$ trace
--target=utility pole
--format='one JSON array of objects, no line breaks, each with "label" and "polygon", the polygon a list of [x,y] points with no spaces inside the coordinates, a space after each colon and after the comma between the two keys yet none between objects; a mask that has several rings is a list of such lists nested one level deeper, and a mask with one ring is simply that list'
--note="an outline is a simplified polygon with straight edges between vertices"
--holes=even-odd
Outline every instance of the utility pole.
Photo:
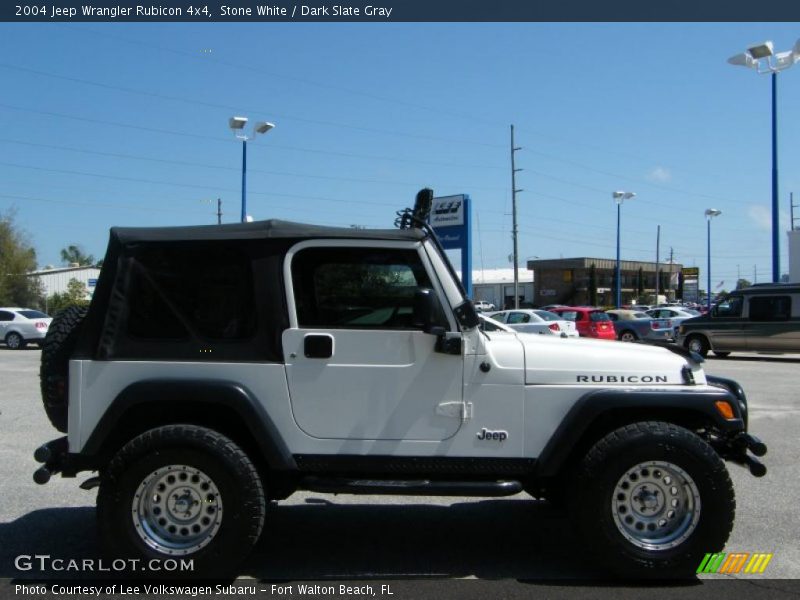
[{"label": "utility pole", "polygon": [[218,206],[217,215],[218,223],[216,224],[221,225],[222,223],[222,208],[221,210],[222,203],[221,198],[217,198],[217,208]]},{"label": "utility pole", "polygon": [[523,170],[515,168],[515,153],[523,148],[514,146],[514,125],[510,125],[511,142],[510,146],[511,152],[511,168],[512,190],[512,227],[513,249],[514,275],[514,308],[519,309],[519,286],[518,263],[518,236],[517,215],[516,194],[524,190],[516,188],[515,177],[517,172]]},{"label": "utility pole", "polygon": [[655,304],[658,305],[659,303],[658,298],[659,294],[660,280],[659,273],[660,251],[660,225],[658,225],[657,228],[656,261],[655,269],[656,273],[655,292]]},{"label": "utility pole", "polygon": [[754,284],[757,283],[757,272],[756,265],[753,265],[753,278],[754,278],[753,282]]},{"label": "utility pole", "polygon": [[[670,247],[670,256],[669,263],[670,261],[669,277],[668,290],[672,291],[672,278],[674,265],[673,256],[673,247]],[[675,294],[672,294],[671,300],[674,301],[675,299]],[[668,301],[670,299],[668,293]]]},{"label": "utility pole", "polygon": [[796,229],[795,224],[794,209],[799,206],[794,205],[793,200],[793,192],[790,192],[790,230],[794,231]]}]

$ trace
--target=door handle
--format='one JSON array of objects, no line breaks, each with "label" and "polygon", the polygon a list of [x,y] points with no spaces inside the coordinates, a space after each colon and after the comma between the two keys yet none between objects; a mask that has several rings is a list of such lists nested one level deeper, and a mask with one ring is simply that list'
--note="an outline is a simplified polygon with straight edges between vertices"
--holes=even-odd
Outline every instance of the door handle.
[{"label": "door handle", "polygon": [[306,358],[315,358],[322,359],[333,357],[334,340],[332,335],[328,334],[307,334],[304,338],[304,353]]}]

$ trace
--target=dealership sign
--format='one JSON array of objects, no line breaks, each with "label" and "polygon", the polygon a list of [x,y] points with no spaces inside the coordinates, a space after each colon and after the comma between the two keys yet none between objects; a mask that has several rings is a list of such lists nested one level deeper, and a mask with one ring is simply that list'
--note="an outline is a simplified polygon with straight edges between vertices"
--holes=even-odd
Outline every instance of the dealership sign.
[{"label": "dealership sign", "polygon": [[471,277],[472,273],[471,220],[471,201],[468,195],[457,195],[434,198],[432,204],[429,219],[429,223],[435,231],[444,249],[460,249],[462,282],[468,296],[472,298],[472,284]]}]

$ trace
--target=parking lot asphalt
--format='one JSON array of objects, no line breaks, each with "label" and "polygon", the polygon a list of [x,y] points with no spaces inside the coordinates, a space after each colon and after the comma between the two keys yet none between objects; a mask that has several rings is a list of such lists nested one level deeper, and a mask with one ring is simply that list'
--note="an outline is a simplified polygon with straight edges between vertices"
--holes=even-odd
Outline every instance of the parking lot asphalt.
[{"label": "parking lot asphalt", "polygon": [[[525,583],[605,577],[583,555],[570,530],[568,516],[523,494],[501,499],[436,498],[332,495],[299,493],[270,507],[264,536],[241,574],[263,580],[412,580],[416,578],[510,580]],[[14,568],[14,558],[20,554],[45,554],[66,558],[99,556],[94,517],[95,492],[83,491],[77,486],[87,475],[74,479],[53,478],[46,486],[35,485],[30,477],[37,466],[31,452],[42,443],[58,436],[42,410],[38,386],[39,349],[12,351],[0,347],[0,544],[0,579],[26,576]],[[758,480],[739,466],[728,464],[737,493],[736,524],[725,551],[774,553],[764,578],[800,578],[800,506],[797,493],[800,419],[800,355],[770,356],[742,354],[723,359],[710,357],[705,364],[708,373],[738,379],[749,397],[751,431],[768,443],[768,475]]]}]

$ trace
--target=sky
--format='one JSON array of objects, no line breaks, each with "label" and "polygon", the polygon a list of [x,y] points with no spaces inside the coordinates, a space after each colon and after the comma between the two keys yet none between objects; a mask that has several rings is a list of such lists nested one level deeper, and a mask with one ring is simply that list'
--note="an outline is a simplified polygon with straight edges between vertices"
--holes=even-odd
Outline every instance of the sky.
[{"label": "sky", "polygon": [[[515,124],[517,177],[520,265],[528,258],[615,257],[616,209],[611,193],[618,189],[638,194],[622,206],[621,258],[655,261],[657,226],[661,226],[660,260],[672,253],[676,262],[701,268],[701,282],[706,283],[706,208],[723,211],[712,223],[712,288],[733,289],[738,276],[763,282],[771,278],[771,125],[769,77],[725,62],[729,57],[770,38],[778,51],[791,49],[800,36],[797,23],[670,24],[448,23],[275,24],[5,23],[0,25],[0,213],[15,211],[17,225],[29,233],[40,265],[61,265],[60,249],[75,244],[101,259],[111,226],[149,226],[216,223],[216,200],[221,197],[224,223],[238,221],[241,208],[241,146],[226,124],[233,114],[275,123],[275,128],[248,143],[247,211],[255,220],[273,218],[329,225],[391,227],[396,210],[411,205],[418,189],[431,186],[437,195],[469,194],[473,202],[473,268],[512,267],[510,146],[509,125]],[[800,66],[778,75],[781,273],[788,271],[789,192],[800,205]]]}]

